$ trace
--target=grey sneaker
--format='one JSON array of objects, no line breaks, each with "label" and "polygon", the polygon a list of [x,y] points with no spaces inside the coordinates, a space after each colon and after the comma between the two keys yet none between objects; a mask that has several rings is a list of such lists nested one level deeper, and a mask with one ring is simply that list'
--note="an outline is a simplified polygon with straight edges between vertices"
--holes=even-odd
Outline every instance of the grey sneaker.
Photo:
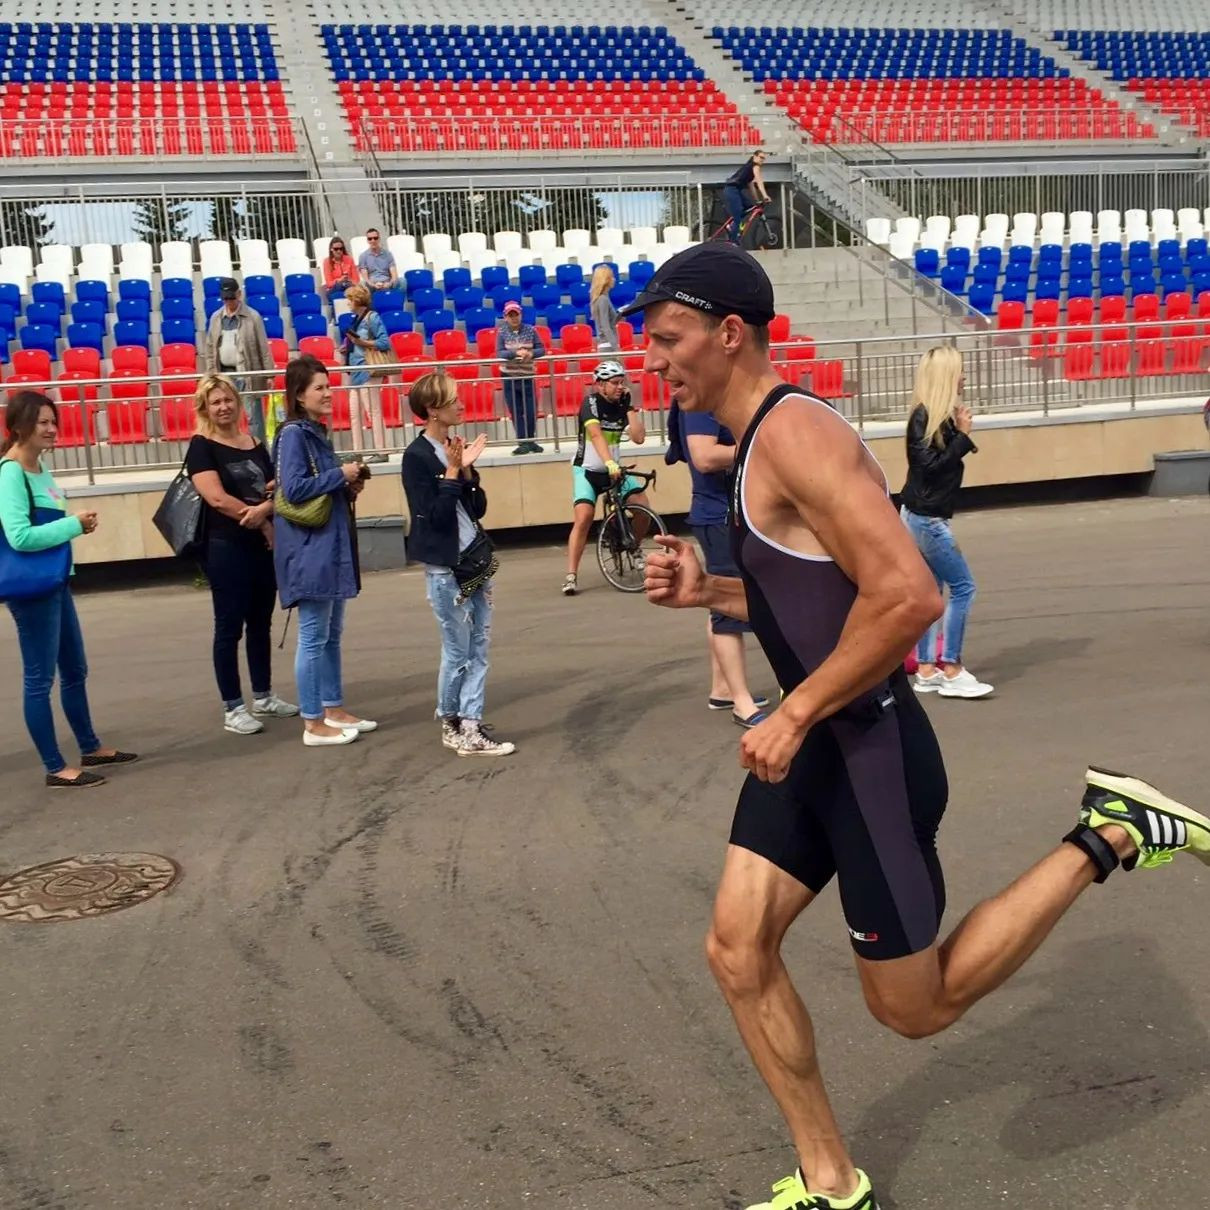
[{"label": "grey sneaker", "polygon": [[572,596],[576,595],[578,588],[577,575],[568,573],[565,577],[561,589],[562,594],[566,596]]},{"label": "grey sneaker", "polygon": [[264,724],[252,717],[246,706],[241,705],[224,713],[224,727],[226,731],[242,735],[248,735],[258,733],[264,730]]},{"label": "grey sneaker", "polygon": [[493,740],[476,725],[468,726],[463,724],[458,735],[457,755],[462,756],[503,756],[515,753],[515,745],[510,742],[504,742]]},{"label": "grey sneaker", "polygon": [[293,717],[299,715],[299,707],[283,700],[271,693],[268,697],[254,699],[252,709],[253,715],[276,717],[280,718]]},{"label": "grey sneaker", "polygon": [[459,722],[457,718],[441,718],[441,739],[444,747],[456,751],[460,745],[460,735]]}]

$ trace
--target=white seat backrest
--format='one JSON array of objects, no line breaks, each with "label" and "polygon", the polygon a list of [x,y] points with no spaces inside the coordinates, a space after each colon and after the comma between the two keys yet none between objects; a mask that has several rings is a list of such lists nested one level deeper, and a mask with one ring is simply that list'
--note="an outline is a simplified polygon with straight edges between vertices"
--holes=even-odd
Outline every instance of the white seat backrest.
[{"label": "white seat backrest", "polygon": [[488,239],[486,233],[477,231],[460,232],[457,238],[457,247],[465,261],[471,253],[481,253],[487,249]]},{"label": "white seat backrest", "polygon": [[448,251],[438,253],[431,262],[436,280],[439,284],[445,271],[452,268],[463,268],[463,263],[461,253],[451,247]]},{"label": "white seat backrest", "polygon": [[422,240],[422,247],[426,258],[433,262],[438,256],[444,256],[450,253],[453,247],[453,242],[451,236],[445,233],[427,233]]},{"label": "white seat backrest", "polygon": [[311,261],[307,246],[307,242],[303,239],[295,238],[281,238],[276,241],[274,250],[277,262],[280,264],[286,260],[290,260],[295,263],[299,261]]},{"label": "white seat backrest", "polygon": [[534,264],[534,253],[530,250],[519,248],[508,252],[501,258],[509,270],[510,280],[518,277],[520,266]]},{"label": "white seat backrest", "polygon": [[545,256],[558,247],[558,236],[555,231],[547,229],[538,229],[530,232],[528,236],[529,247],[533,252]]},{"label": "white seat backrest", "polygon": [[936,251],[940,253],[944,250],[947,238],[937,230],[930,231],[926,229],[921,234],[918,246],[922,249],[928,249]]},{"label": "white seat backrest", "polygon": [[39,265],[55,266],[64,271],[70,276],[75,264],[74,251],[69,245],[52,244],[41,247]]},{"label": "white seat backrest", "polygon": [[966,214],[958,216],[955,221],[951,234],[951,246],[973,248],[977,242],[981,226],[979,216]]},{"label": "white seat backrest", "polygon": [[638,226],[630,228],[628,232],[630,243],[633,247],[644,249],[655,247],[659,242],[658,233],[655,227]]},{"label": "white seat backrest", "polygon": [[25,275],[0,263],[0,283],[16,286],[21,295],[29,294],[28,279]]},{"label": "white seat backrest", "polygon": [[1204,209],[1203,218],[1203,226],[1206,228],[1210,228],[1210,206],[1208,206]]},{"label": "white seat backrest", "polygon": [[691,232],[689,226],[679,225],[672,225],[664,227],[662,242],[667,245],[680,247],[691,243]]},{"label": "white seat backrest", "polygon": [[918,217],[912,216],[902,216],[896,220],[893,234],[909,241],[914,245],[918,238],[921,230],[921,223]]},{"label": "white seat backrest", "polygon": [[120,248],[120,265],[140,266],[146,265],[148,272],[148,281],[153,263],[153,251],[150,243],[143,241],[135,241],[122,244]]},{"label": "white seat backrest", "polygon": [[416,237],[408,233],[398,233],[387,238],[387,247],[397,258],[402,255],[417,253],[419,249]]},{"label": "white seat backrest", "polygon": [[[295,258],[288,257],[280,262],[279,268],[282,279],[295,274],[304,274],[315,275],[309,259],[304,251],[302,255]],[[244,271],[244,276],[250,276],[254,274],[272,276],[272,267],[267,261],[264,267]]]},{"label": "white seat backrest", "polygon": [[367,238],[363,235],[353,236],[347,243],[349,251],[355,262],[359,261],[362,254],[367,250],[369,246]]},{"label": "white seat backrest", "polygon": [[1149,230],[1149,214],[1147,210],[1139,208],[1133,208],[1125,211],[1124,218],[1124,225],[1127,230],[1143,228]]},{"label": "white seat backrest", "polygon": [[595,242],[598,248],[621,246],[625,241],[625,234],[621,228],[613,227],[600,227],[595,233]]},{"label": "white seat backrest", "polygon": [[1092,241],[1093,229],[1093,215],[1087,211],[1072,212],[1069,218],[1069,238],[1072,243],[1081,242],[1086,243]]},{"label": "white seat backrest", "polygon": [[[474,251],[464,254],[464,259],[472,274],[473,281],[480,282],[484,268],[494,266],[499,262],[495,250],[485,249],[477,252]],[[483,305],[489,305],[489,300]]]},{"label": "white seat backrest", "polygon": [[262,239],[242,239],[237,241],[236,252],[241,269],[245,274],[249,273],[248,262],[252,262],[258,266],[270,262],[270,254],[268,242]]},{"label": "white seat backrest", "polygon": [[1186,242],[1192,239],[1199,239],[1205,237],[1205,229],[1202,223],[1199,221],[1185,226],[1181,226],[1178,233],[1182,241]]},{"label": "white seat backrest", "polygon": [[979,247],[1003,247],[1008,237],[1008,232],[997,224],[991,227],[985,227],[979,237]]},{"label": "white seat backrest", "polygon": [[932,215],[927,218],[925,224],[925,231],[935,234],[939,234],[943,239],[948,239],[952,228],[950,217],[946,215]]},{"label": "white seat backrest", "polygon": [[400,278],[406,272],[417,269],[422,269],[426,267],[424,254],[419,251],[403,252],[396,256],[396,268]]},{"label": "white seat backrest", "polygon": [[182,259],[192,265],[192,245],[186,241],[167,241],[160,245],[160,263],[163,264],[167,260],[172,260],[178,264]]},{"label": "white seat backrest", "polygon": [[992,232],[1001,231],[1006,237],[1009,227],[1009,215],[1002,213],[993,213],[984,217],[983,230]]},{"label": "white seat backrest", "polygon": [[567,229],[563,231],[562,246],[568,249],[586,249],[591,247],[591,233],[586,229]]},{"label": "white seat backrest", "polygon": [[[331,240],[335,236],[321,236],[312,241],[312,250],[315,264],[319,265],[326,259],[329,253],[329,247]],[[345,241],[347,247],[349,241]]]},{"label": "white seat backrest", "polygon": [[32,250],[28,246],[20,245],[10,245],[0,248],[0,265],[6,270],[27,278],[33,275],[34,262]]},{"label": "white seat backrest", "polygon": [[1175,215],[1173,210],[1168,208],[1157,208],[1152,211],[1151,220],[1152,229],[1154,229],[1162,225],[1166,227],[1172,227],[1175,223]]},{"label": "white seat backrest", "polygon": [[520,232],[510,230],[496,231],[492,239],[492,245],[495,251],[500,254],[501,260],[508,253],[521,250],[523,246],[522,236]]},{"label": "white seat backrest", "polygon": [[1199,227],[1202,226],[1202,219],[1201,212],[1195,207],[1186,207],[1178,210],[1177,215],[1177,221],[1178,227],[1182,229],[1195,225]]},{"label": "white seat backrest", "polygon": [[1012,229],[1022,233],[1028,232],[1031,236],[1037,233],[1038,217],[1036,213],[1030,212],[1020,212],[1013,215],[1012,220]]},{"label": "white seat backrest", "polygon": [[1040,226],[1049,230],[1059,229],[1065,232],[1067,225],[1067,218],[1065,212],[1048,211],[1042,213]]},{"label": "white seat backrest", "polygon": [[866,220],[866,236],[873,243],[884,246],[889,243],[892,228],[891,221],[884,217],[873,217]]},{"label": "white seat backrest", "polygon": [[889,251],[892,256],[901,260],[908,260],[912,258],[916,240],[915,236],[910,229],[903,231],[892,231],[889,242]]},{"label": "white seat backrest", "polygon": [[96,267],[105,267],[104,277],[112,275],[114,267],[113,248],[111,244],[103,244],[95,243],[83,245],[81,249],[81,263]]},{"label": "white seat backrest", "polygon": [[1098,212],[1096,217],[1098,228],[1109,227],[1116,227],[1120,228],[1122,219],[1120,211],[1113,209],[1103,209]]},{"label": "white seat backrest", "polygon": [[34,279],[38,282],[56,282],[63,286],[65,293],[69,290],[73,270],[64,266],[61,261],[57,262],[43,262],[37,266]]}]

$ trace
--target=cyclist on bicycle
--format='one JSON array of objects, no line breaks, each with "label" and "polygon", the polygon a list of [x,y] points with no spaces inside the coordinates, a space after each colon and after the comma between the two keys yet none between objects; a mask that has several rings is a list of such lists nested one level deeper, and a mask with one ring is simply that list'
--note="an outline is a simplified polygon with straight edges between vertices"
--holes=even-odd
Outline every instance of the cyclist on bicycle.
[{"label": "cyclist on bicycle", "polygon": [[578,568],[595,515],[597,498],[620,479],[623,498],[647,505],[642,481],[623,473],[617,459],[623,431],[635,445],[645,442],[645,428],[641,412],[632,406],[624,368],[618,361],[606,360],[598,364],[593,371],[593,388],[582,403],[579,415],[579,440],[573,463],[573,524],[568,543],[568,568],[561,592],[568,596],[576,595]]},{"label": "cyclist on bicycle", "polygon": [[[743,217],[749,205],[768,204],[770,199],[763,180],[762,167],[766,158],[765,153],[758,149],[724,184],[723,199],[731,218],[728,237],[733,244],[739,244]],[[756,201],[751,203],[748,198],[749,191],[755,195]]]}]

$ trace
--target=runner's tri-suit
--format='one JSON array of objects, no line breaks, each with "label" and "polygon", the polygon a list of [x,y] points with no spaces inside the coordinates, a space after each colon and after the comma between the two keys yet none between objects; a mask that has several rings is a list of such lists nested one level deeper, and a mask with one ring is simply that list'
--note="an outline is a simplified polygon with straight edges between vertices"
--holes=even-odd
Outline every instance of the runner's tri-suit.
[{"label": "runner's tri-suit", "polygon": [[[594,505],[601,494],[609,489],[611,482],[607,467],[589,436],[589,425],[598,426],[606,442],[610,457],[616,461],[632,408],[630,392],[624,390],[617,400],[611,401],[594,391],[587,395],[581,406],[578,420],[579,438],[573,461],[573,504],[586,503]],[[620,483],[622,499],[643,490],[645,482],[627,473]]]},{"label": "runner's tri-suit", "polygon": [[[943,877],[935,846],[936,832],[947,802],[948,785],[940,750],[930,723],[901,668],[887,679],[809,730],[782,783],[764,783],[750,773],[739,795],[730,841],[767,859],[818,894],[838,874],[842,906],[855,951],[867,959],[891,959],[924,950],[936,939],[945,903]],[[737,454],[730,519],[733,553],[745,587],[750,623],[784,694],[789,694],[834,651],[857,594],[856,586],[828,556],[797,553],[768,539],[752,524],[744,501],[747,464],[764,419],[788,398],[827,408],[827,403],[786,384],[768,394],[743,437]]]}]

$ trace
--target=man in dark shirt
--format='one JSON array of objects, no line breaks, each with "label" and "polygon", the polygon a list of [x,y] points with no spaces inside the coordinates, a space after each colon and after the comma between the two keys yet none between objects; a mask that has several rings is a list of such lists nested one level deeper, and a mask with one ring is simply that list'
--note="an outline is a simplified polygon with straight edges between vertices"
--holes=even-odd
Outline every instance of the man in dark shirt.
[{"label": "man in dark shirt", "polygon": [[[680,412],[679,417],[683,445],[692,480],[692,499],[688,519],[703,553],[707,574],[733,577],[739,574],[732,559],[727,521],[729,493],[729,477],[735,463],[736,447],[732,434],[708,413]],[[708,619],[708,642],[711,658],[711,689],[707,704],[711,710],[729,709],[736,724],[750,728],[764,720],[768,698],[754,698],[747,685],[744,635],[752,632],[750,624],[712,610]]]}]

